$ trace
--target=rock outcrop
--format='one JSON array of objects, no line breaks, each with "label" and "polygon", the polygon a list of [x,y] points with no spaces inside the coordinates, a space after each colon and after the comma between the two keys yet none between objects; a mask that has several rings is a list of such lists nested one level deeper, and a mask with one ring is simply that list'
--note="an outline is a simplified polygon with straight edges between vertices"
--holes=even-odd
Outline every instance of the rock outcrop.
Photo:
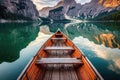
[{"label": "rock outcrop", "polygon": [[[74,1],[76,0],[62,0],[60,3],[62,4],[56,9],[50,10],[49,14],[49,18],[55,20],[64,20],[65,18],[65,14],[66,14],[71,17],[77,17],[78,15],[79,9],[80,11],[81,4],[78,4]],[[59,10],[59,11],[58,12],[58,10]],[[56,18],[56,16],[57,16],[57,17]]]},{"label": "rock outcrop", "polygon": [[53,7],[46,7],[42,8],[39,12],[39,16],[42,17],[47,18],[49,14],[49,11],[55,8]]},{"label": "rock outcrop", "polygon": [[38,19],[39,14],[35,6],[31,0],[0,0],[0,19],[11,20],[34,20]]},{"label": "rock outcrop", "polygon": [[58,4],[53,7],[45,7],[40,10],[39,11],[39,16],[42,17],[47,18],[49,15],[49,11],[57,8],[63,5],[63,1],[61,1],[57,3]]},{"label": "rock outcrop", "polygon": [[49,17],[48,15],[49,19],[56,20],[56,21],[59,20],[64,20],[65,19],[64,14],[62,10],[63,10],[63,7],[62,6],[60,7],[49,11]]},{"label": "rock outcrop", "polygon": [[99,2],[101,5],[102,3],[104,7],[116,7],[120,5],[120,0],[99,0]]},{"label": "rock outcrop", "polygon": [[120,10],[120,5],[119,7],[120,4],[117,3],[116,0],[92,0],[91,2],[86,4],[82,6],[79,12],[79,17],[82,19],[92,19],[103,16],[104,15],[110,14],[111,13],[116,12]]},{"label": "rock outcrop", "polygon": [[[45,8],[44,7],[43,12],[44,14],[46,9],[47,10],[47,14],[46,17],[53,20],[64,20],[65,18],[65,14],[66,14],[71,17],[74,18],[84,19],[91,20],[96,19],[94,20],[99,19],[97,20],[102,19],[106,18],[104,19],[108,20],[113,20],[117,19],[115,20],[120,19],[117,17],[120,17],[118,14],[120,14],[120,1],[118,0],[93,0],[90,2],[83,5],[76,3],[75,0],[63,0],[59,2],[55,7]],[[109,17],[110,16],[112,17]]]}]

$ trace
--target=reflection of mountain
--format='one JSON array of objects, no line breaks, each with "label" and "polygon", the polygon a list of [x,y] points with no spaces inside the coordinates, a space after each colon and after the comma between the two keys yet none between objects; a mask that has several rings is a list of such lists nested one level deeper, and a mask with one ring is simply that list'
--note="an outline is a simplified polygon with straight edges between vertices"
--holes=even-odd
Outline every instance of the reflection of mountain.
[{"label": "reflection of mountain", "polygon": [[99,44],[100,42],[104,45],[107,45],[112,48],[113,48],[113,45],[119,48],[120,48],[119,42],[118,44],[115,40],[115,36],[114,35],[110,33],[106,34],[103,33],[102,35],[101,33],[99,37],[95,37]]},{"label": "reflection of mountain", "polygon": [[51,34],[51,33],[48,26],[46,25],[41,27],[40,28],[40,32],[44,33],[45,34]]},{"label": "reflection of mountain", "polygon": [[87,38],[91,41],[92,41],[97,44],[103,44],[108,47],[108,46],[112,48],[117,48],[115,47],[119,48],[120,46],[119,47],[120,43],[120,38],[119,34],[120,36],[119,29],[120,31],[119,24],[120,23],[105,23],[105,26],[104,23],[99,24],[93,23],[95,24],[90,23],[86,23],[72,24],[68,23],[68,25],[64,23],[54,23],[52,24],[48,24],[49,28],[50,26],[50,31],[55,32],[59,27],[65,34],[69,35],[69,38],[73,39],[78,36],[84,36],[82,37]]},{"label": "reflection of mountain", "polygon": [[[93,41],[97,44],[105,44],[103,45],[108,46],[112,48],[114,47],[117,48],[115,47],[119,48],[120,46],[120,39],[119,41],[120,37],[117,35],[120,35],[119,31],[112,28],[111,30],[109,26],[105,27],[107,26],[102,26],[96,25],[89,23],[86,24],[81,24],[71,25],[71,26],[67,28],[67,30],[69,34],[72,39],[76,36],[79,35],[77,36],[82,36],[89,39],[89,40]],[[117,27],[119,27],[118,25]],[[73,29],[74,27],[74,31]]]},{"label": "reflection of mountain", "polygon": [[25,23],[21,24],[17,23],[7,23],[5,24],[0,24],[0,63],[5,62],[12,62],[19,58],[19,54],[20,56],[19,52],[22,48],[26,47],[30,41],[34,40],[37,35],[37,34],[39,30],[39,28],[37,27],[33,27],[31,23],[31,26],[30,23]]}]

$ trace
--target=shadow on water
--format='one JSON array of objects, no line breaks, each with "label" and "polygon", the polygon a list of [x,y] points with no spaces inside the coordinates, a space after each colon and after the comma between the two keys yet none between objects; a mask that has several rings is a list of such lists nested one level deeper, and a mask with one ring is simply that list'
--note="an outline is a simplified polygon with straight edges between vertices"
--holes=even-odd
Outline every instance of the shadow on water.
[{"label": "shadow on water", "polygon": [[34,27],[32,26],[36,24],[28,23],[0,23],[0,63],[5,62],[12,62],[18,59],[19,57],[20,56],[19,51],[28,45],[30,41],[34,40],[36,38],[37,34],[39,31],[39,27],[35,26],[37,27]]}]

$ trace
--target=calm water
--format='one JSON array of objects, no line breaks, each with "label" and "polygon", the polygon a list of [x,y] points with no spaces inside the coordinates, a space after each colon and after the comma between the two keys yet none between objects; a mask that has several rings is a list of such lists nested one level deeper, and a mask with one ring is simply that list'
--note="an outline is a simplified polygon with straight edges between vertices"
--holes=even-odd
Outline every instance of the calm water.
[{"label": "calm water", "polygon": [[38,26],[38,23],[8,23],[4,24],[0,23],[0,80],[16,80],[16,79],[27,64],[29,61],[36,53],[44,42],[59,28],[77,45],[79,49],[81,49],[84,53],[89,59],[100,73],[103,77],[106,80],[120,80],[120,34],[120,23],[116,22],[113,23],[51,23],[53,24],[49,23],[42,24]]}]

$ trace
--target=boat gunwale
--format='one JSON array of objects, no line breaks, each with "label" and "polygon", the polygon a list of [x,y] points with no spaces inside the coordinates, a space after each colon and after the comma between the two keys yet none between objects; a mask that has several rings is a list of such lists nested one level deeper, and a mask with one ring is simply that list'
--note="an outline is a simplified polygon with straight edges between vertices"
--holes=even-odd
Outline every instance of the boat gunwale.
[{"label": "boat gunwale", "polygon": [[20,80],[22,77],[23,79],[23,77],[26,73],[27,72],[29,67],[30,67],[34,60],[37,56],[39,54],[39,50],[40,52],[42,48],[46,46],[44,45],[56,34],[58,30],[54,33],[54,34],[50,36],[51,37],[47,39],[42,45],[35,55],[36,56],[33,56],[25,67],[20,74],[17,79],[18,80]]},{"label": "boat gunwale", "polygon": [[17,80],[20,80],[24,75],[25,77],[25,75],[27,71],[30,66],[30,65],[34,59],[34,57],[32,57],[28,63],[22,71],[18,77]]},{"label": "boat gunwale", "polygon": [[83,56],[86,61],[87,61],[91,68],[93,70],[97,77],[98,78],[101,80],[104,80],[102,76],[101,75],[93,65],[89,59],[84,55],[83,51],[76,46],[69,37],[68,38],[65,34],[64,35],[62,31],[58,29],[53,35],[50,35],[52,36],[45,41],[45,42],[40,48],[37,52],[37,54],[31,58],[29,62],[25,67],[18,77],[17,80],[20,80],[22,77],[23,79],[23,77],[26,73],[33,62],[35,58],[36,58],[39,53],[39,50],[40,52],[42,48],[46,46],[45,45],[57,32],[60,31],[67,40],[71,40],[70,41],[76,49],[78,49],[81,54],[81,58]]},{"label": "boat gunwale", "polygon": [[40,50],[44,47],[48,40],[50,40],[53,36],[52,34],[51,37],[46,40],[45,43],[43,43],[39,50],[36,52],[38,53],[34,55],[36,56],[33,56],[25,67],[18,77],[17,80],[21,80],[19,79],[24,76],[28,70],[29,66],[30,67],[34,60],[37,56],[39,53],[39,51],[42,51]]}]

